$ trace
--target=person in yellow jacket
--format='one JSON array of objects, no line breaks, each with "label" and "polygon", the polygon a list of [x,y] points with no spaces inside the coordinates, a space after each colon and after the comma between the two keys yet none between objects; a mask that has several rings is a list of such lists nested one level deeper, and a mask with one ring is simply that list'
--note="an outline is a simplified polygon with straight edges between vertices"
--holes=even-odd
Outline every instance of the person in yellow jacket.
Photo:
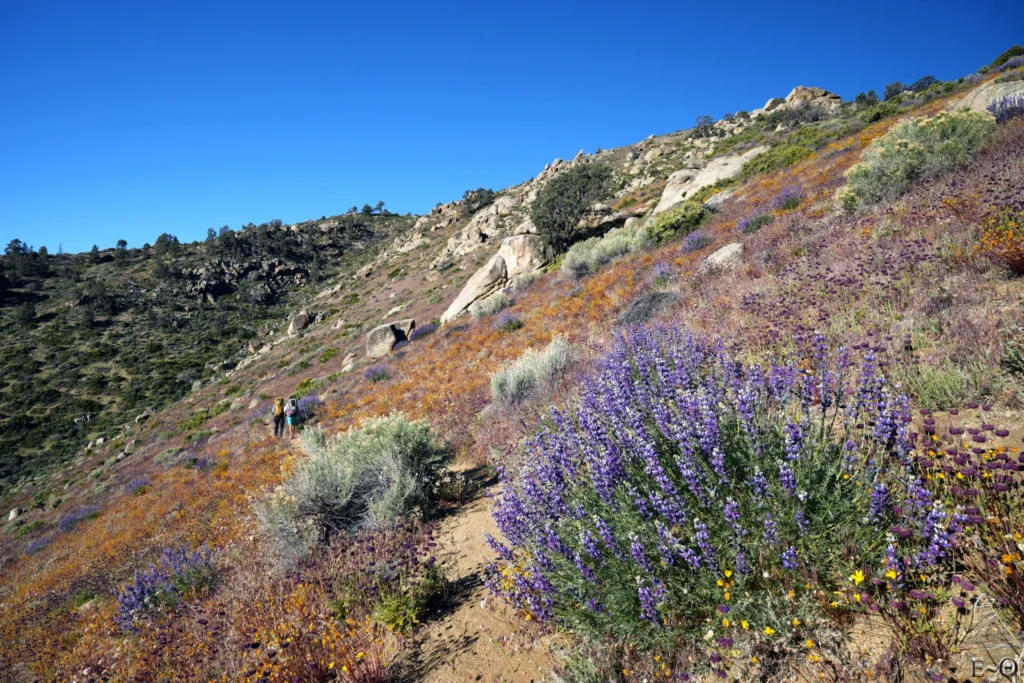
[{"label": "person in yellow jacket", "polygon": [[284,398],[277,398],[274,403],[273,409],[274,431],[274,436],[279,437],[283,436],[285,429],[285,402]]}]

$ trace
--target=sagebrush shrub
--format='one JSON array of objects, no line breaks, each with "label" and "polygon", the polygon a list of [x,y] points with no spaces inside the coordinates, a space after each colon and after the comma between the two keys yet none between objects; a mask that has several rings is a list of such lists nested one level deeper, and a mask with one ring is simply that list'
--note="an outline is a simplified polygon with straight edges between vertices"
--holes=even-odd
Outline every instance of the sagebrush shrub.
[{"label": "sagebrush shrub", "polygon": [[612,230],[602,237],[596,237],[574,244],[565,255],[562,266],[562,272],[569,277],[579,279],[596,272],[616,258],[623,255],[644,249],[651,245],[647,230],[641,227],[633,226],[629,228],[624,227]]},{"label": "sagebrush shrub", "polygon": [[941,112],[932,118],[918,118],[901,124],[884,136],[876,140],[865,150],[862,161],[847,172],[848,185],[840,191],[840,199],[846,208],[851,209],[870,206],[885,201],[892,201],[904,193],[912,182],[944,173],[966,164],[994,136],[995,122],[989,115],[973,111]]},{"label": "sagebrush shrub", "polygon": [[556,338],[544,349],[540,351],[529,349],[520,357],[496,371],[490,378],[492,400],[495,404],[507,407],[521,403],[552,382],[565,368],[569,360],[569,345],[563,338]]},{"label": "sagebrush shrub", "polygon": [[509,296],[503,291],[496,293],[489,297],[475,302],[468,308],[473,318],[477,319],[495,314],[511,306],[513,302]]},{"label": "sagebrush shrub", "polygon": [[402,516],[416,508],[430,503],[430,481],[448,458],[448,450],[439,443],[426,422],[409,420],[398,413],[371,420],[361,427],[329,438],[321,427],[305,430],[300,437],[307,456],[278,488],[255,505],[255,514],[277,543],[284,559],[293,560],[304,555],[315,545],[328,543],[335,533],[363,528],[385,528],[396,524]]},{"label": "sagebrush shrub", "polygon": [[646,647],[709,643],[730,650],[733,638],[801,643],[809,623],[823,616],[820,595],[839,595],[844,604],[861,604],[865,581],[891,570],[892,581],[913,586],[919,575],[946,564],[963,518],[934,499],[911,470],[908,399],[889,390],[871,351],[865,354],[858,373],[847,350],[830,353],[822,338],[815,338],[795,361],[750,366],[728,357],[721,345],[702,342],[677,329],[633,329],[619,339],[596,373],[582,384],[579,405],[569,412],[555,411],[527,447],[527,468],[516,481],[505,478],[493,515],[508,544],[489,539],[501,559],[489,568],[488,587],[535,620],[556,622],[586,636],[622,638]]},{"label": "sagebrush shrub", "polygon": [[647,232],[651,239],[660,243],[675,237],[689,234],[699,228],[708,215],[708,211],[701,202],[690,200],[683,203],[676,207],[657,215],[647,227]]}]

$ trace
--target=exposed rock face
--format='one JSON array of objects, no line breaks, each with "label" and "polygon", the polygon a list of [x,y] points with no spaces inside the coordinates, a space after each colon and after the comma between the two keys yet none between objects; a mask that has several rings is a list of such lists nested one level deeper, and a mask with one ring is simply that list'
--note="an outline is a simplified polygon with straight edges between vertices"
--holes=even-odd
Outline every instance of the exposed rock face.
[{"label": "exposed rock face", "polygon": [[652,215],[656,215],[672,208],[694,194],[702,188],[737,175],[745,164],[767,150],[767,146],[758,146],[743,153],[718,158],[711,161],[703,169],[687,168],[671,173],[661,198]]},{"label": "exposed rock face", "polygon": [[469,279],[460,293],[440,318],[443,324],[463,313],[473,303],[478,300],[489,296],[504,287],[508,281],[507,267],[502,256],[496,254],[479,270]]},{"label": "exposed rock face", "polygon": [[730,243],[707,257],[702,264],[700,268],[701,272],[708,272],[729,270],[738,266],[741,262],[744,249],[742,243]]},{"label": "exposed rock face", "polygon": [[292,317],[287,333],[290,336],[294,336],[300,331],[308,327],[313,321],[313,317],[305,312],[300,312]]},{"label": "exposed rock face", "polygon": [[367,356],[371,358],[379,358],[388,354],[399,341],[406,341],[415,328],[415,319],[406,319],[379,326],[370,331],[367,336]]},{"label": "exposed rock face", "polygon": [[1017,81],[1001,82],[991,81],[977,88],[967,95],[959,104],[959,108],[966,108],[977,111],[986,111],[989,105],[1002,97],[1010,95],[1024,95],[1024,81]]},{"label": "exposed rock face", "polygon": [[504,260],[506,271],[506,278],[510,280],[519,275],[540,269],[549,259],[549,251],[542,238],[534,234],[523,234],[505,238],[499,250],[497,256]]}]

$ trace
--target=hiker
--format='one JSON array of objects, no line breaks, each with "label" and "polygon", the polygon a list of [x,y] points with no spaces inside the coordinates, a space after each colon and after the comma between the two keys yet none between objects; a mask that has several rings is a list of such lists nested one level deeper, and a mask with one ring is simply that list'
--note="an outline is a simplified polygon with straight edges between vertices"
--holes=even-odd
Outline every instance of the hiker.
[{"label": "hiker", "polygon": [[285,421],[285,399],[280,397],[275,400],[272,413],[274,422],[274,436],[278,438],[283,436]]},{"label": "hiker", "polygon": [[287,420],[289,434],[291,439],[295,439],[294,430],[294,425],[297,418],[298,407],[296,398],[295,400],[294,396],[288,398],[288,402],[284,410]]}]

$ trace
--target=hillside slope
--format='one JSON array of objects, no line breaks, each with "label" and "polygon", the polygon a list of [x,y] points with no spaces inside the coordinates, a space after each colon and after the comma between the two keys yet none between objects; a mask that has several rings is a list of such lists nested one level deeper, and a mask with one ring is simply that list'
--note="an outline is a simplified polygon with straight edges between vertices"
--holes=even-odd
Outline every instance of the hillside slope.
[{"label": "hillside slope", "polygon": [[[380,628],[380,611],[346,595],[393,552],[416,549],[408,569],[433,553],[435,525],[481,506],[472,485],[488,486],[495,465],[512,474],[523,468],[522,441],[547,419],[547,405],[573,406],[578,384],[619,335],[616,320],[644,295],[661,294],[658,319],[724,340],[725,348],[754,360],[793,351],[814,334],[878,353],[917,407],[988,419],[971,402],[990,402],[1009,441],[1021,438],[1021,377],[1005,364],[1008,331],[1022,324],[1022,282],[980,247],[979,229],[997,210],[1023,212],[1024,120],[1010,119],[968,166],[912,185],[906,195],[868,211],[843,212],[836,195],[864,150],[906,118],[938,114],[1001,77],[996,75],[937,84],[887,100],[843,103],[825,91],[801,87],[753,112],[550,165],[538,177],[488,197],[473,194],[420,217],[342,215],[293,226],[253,226],[234,236],[250,247],[163,244],[143,254],[48,256],[49,266],[25,265],[8,299],[36,303],[31,320],[6,305],[4,398],[21,407],[4,425],[5,506],[13,509],[0,543],[1,664],[14,680],[292,680],[376,680],[369,660],[425,677],[424,641],[444,632],[429,623],[403,630]],[[304,457],[298,443],[274,439],[267,419],[273,397],[308,396],[306,431],[317,424],[334,434],[395,411],[427,421],[464,467],[478,467],[466,490],[447,497],[419,523],[322,549],[285,573],[275,566],[273,547],[253,516],[253,503],[291,474]],[[705,207],[698,240],[667,238],[573,278],[539,240],[532,210],[548,183],[577,169],[600,165],[612,169],[613,183],[573,226],[579,239],[646,224],[652,230],[688,200]],[[216,579],[126,629],[122,621],[125,592],[166,549],[213,548]],[[529,349],[541,349],[560,336],[570,344],[573,361],[549,390],[510,409],[492,405],[491,374]],[[516,622],[514,609],[497,608],[500,620],[517,624],[499,650],[513,658],[508,669],[482,663],[473,677],[535,675],[517,656],[548,665],[542,642],[564,646],[565,635]],[[445,603],[423,617],[469,624],[484,572],[455,561]],[[392,343],[382,359],[368,358],[365,335],[381,324],[412,318],[419,329],[444,318],[448,324]],[[510,299],[501,316],[467,312],[501,295]],[[726,269],[708,268],[707,258],[736,243]],[[529,655],[518,655],[518,638],[531,646]],[[740,677],[768,677],[736,666]]]}]

